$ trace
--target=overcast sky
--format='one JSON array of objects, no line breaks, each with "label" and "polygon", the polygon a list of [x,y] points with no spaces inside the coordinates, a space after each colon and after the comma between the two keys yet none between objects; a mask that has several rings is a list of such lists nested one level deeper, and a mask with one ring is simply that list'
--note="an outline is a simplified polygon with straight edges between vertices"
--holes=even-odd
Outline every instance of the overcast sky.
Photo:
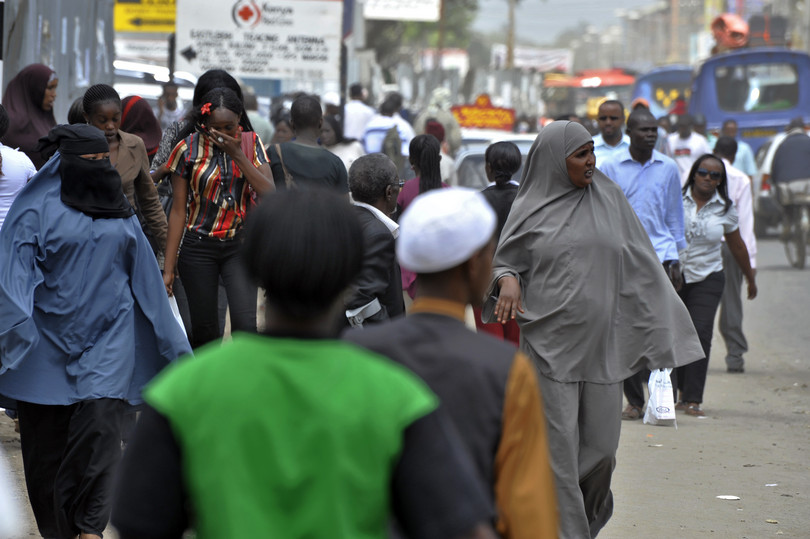
[{"label": "overcast sky", "polygon": [[[551,43],[560,32],[576,26],[581,23],[595,26],[598,30],[618,22],[616,11],[623,9],[629,9],[657,4],[656,0],[520,0],[516,12],[516,20],[517,36],[519,40],[542,44]],[[508,19],[507,0],[479,0],[479,12],[473,26],[476,30],[487,32],[499,31],[506,28]]]}]

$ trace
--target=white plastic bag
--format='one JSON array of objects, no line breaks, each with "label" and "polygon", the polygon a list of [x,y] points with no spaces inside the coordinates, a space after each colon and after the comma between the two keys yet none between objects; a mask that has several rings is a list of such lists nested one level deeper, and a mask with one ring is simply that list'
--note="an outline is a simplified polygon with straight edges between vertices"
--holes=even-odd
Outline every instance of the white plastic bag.
[{"label": "white plastic bag", "polygon": [[643,421],[646,424],[665,426],[674,426],[677,428],[676,416],[674,406],[673,390],[670,378],[672,369],[659,369],[651,372],[648,385],[650,398],[648,403]]},{"label": "white plastic bag", "polygon": [[186,332],[184,324],[180,314],[178,305],[175,296],[169,296],[168,298],[171,309],[175,319],[178,322],[183,332],[186,336]]}]

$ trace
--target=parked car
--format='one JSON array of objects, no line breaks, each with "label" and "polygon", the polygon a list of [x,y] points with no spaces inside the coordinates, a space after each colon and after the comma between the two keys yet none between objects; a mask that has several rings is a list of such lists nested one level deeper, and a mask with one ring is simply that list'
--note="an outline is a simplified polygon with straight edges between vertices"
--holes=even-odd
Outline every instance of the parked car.
[{"label": "parked car", "polygon": [[[487,147],[494,142],[507,141],[515,143],[521,151],[524,163],[527,155],[538,134],[518,134],[502,131],[488,130],[462,129],[462,143],[455,159],[455,168],[459,184],[457,185],[482,190],[488,186],[489,182],[486,177],[484,156]],[[520,181],[524,164],[515,174],[512,179],[515,183]]]}]

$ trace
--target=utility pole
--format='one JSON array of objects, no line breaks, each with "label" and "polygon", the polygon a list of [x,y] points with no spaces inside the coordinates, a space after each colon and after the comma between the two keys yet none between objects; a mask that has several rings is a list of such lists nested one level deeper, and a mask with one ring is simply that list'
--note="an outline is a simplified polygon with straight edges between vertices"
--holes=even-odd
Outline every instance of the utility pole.
[{"label": "utility pole", "polygon": [[680,0],[670,0],[671,11],[670,14],[670,46],[668,62],[673,63],[680,61],[679,52],[680,47],[679,40],[679,6]]},{"label": "utility pole", "polygon": [[434,57],[434,71],[436,75],[436,80],[435,84],[437,88],[440,84],[441,86],[442,73],[442,65],[441,67],[444,46],[445,32],[445,0],[439,0],[439,7],[438,36],[437,45]]},{"label": "utility pole", "polygon": [[515,8],[516,0],[508,0],[508,23],[507,44],[506,69],[514,69],[515,28]]}]

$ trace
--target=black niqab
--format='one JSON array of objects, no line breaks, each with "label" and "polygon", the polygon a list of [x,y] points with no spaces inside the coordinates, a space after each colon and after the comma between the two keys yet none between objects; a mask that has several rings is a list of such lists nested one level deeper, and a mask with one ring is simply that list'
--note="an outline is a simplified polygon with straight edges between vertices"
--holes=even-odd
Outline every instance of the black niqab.
[{"label": "black niqab", "polygon": [[81,124],[74,125],[59,125],[52,129],[46,137],[42,137],[39,141],[38,151],[49,156],[59,149],[59,171],[61,178],[61,199],[63,203],[80,211],[93,218],[127,218],[135,213],[122,190],[122,180],[108,158],[96,160],[84,159],[82,155],[109,152],[109,147],[103,132],[92,126]]}]

